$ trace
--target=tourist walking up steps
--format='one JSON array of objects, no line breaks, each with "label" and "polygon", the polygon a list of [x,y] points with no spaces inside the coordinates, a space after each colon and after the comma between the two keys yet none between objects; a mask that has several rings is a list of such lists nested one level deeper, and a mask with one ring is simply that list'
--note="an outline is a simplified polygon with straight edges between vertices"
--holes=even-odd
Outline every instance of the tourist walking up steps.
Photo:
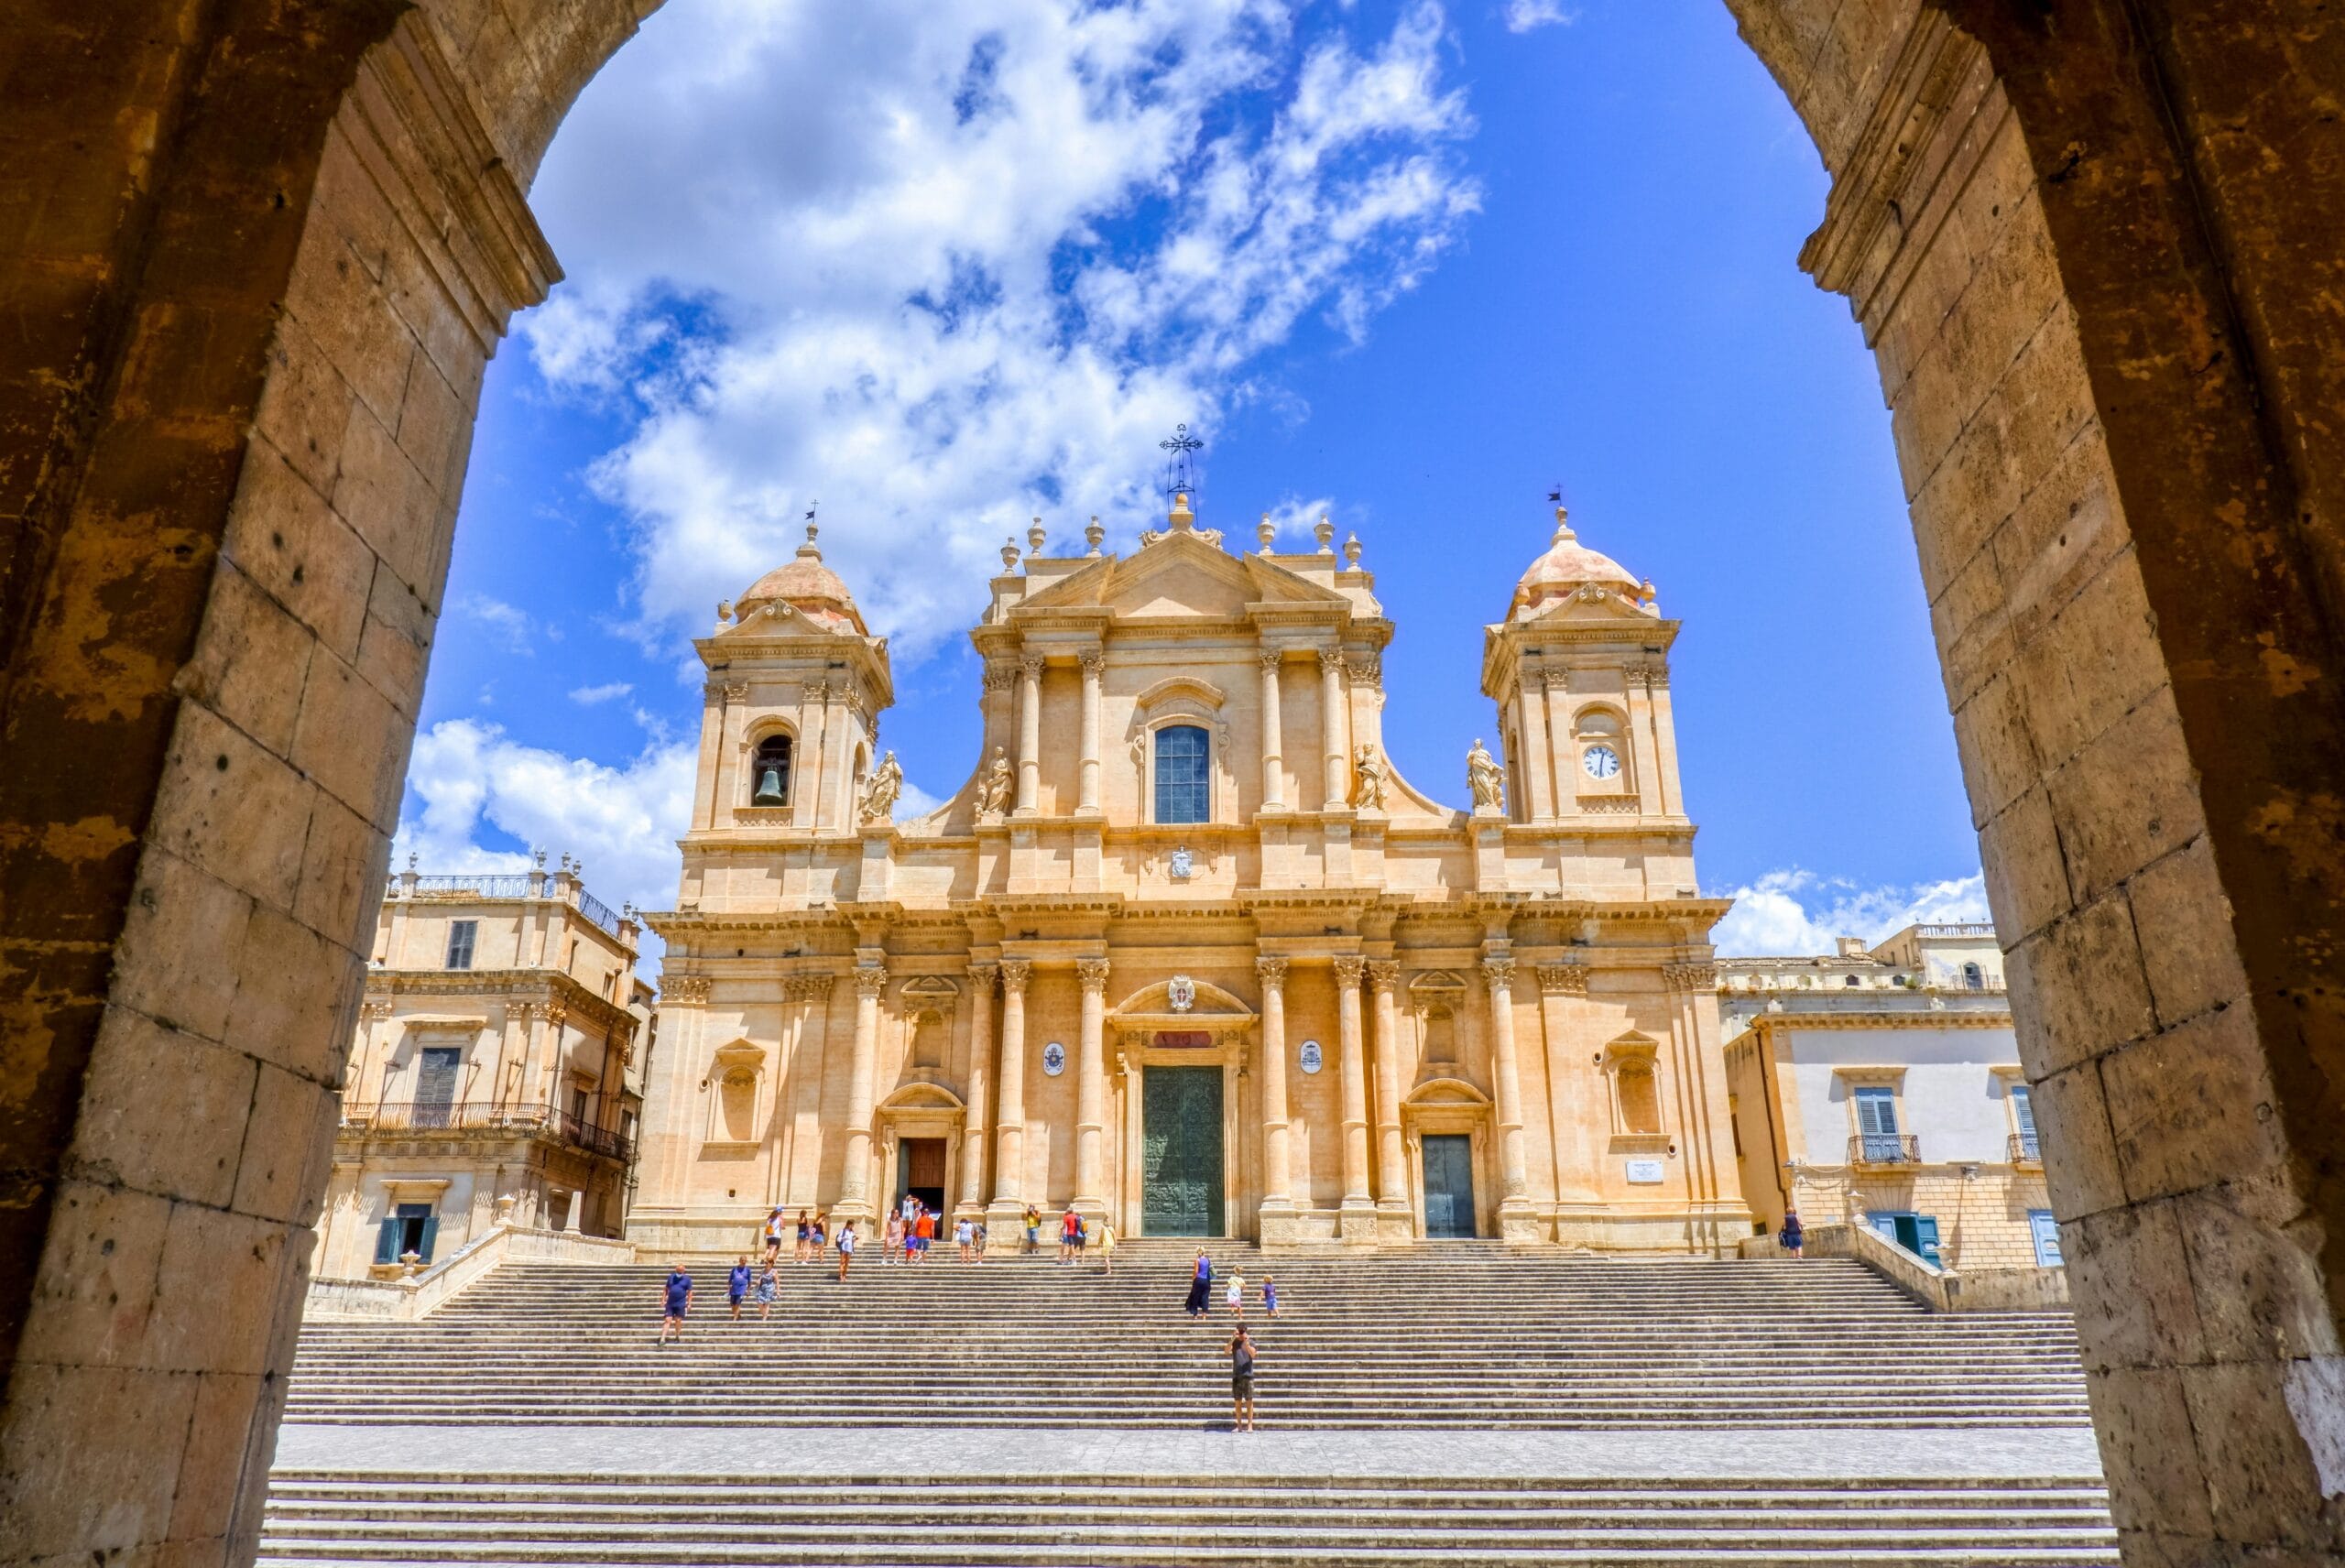
[{"label": "tourist walking up steps", "polygon": [[1264,1309],[1267,1316],[1274,1321],[1279,1315],[1279,1301],[1277,1290],[1273,1278],[1265,1274],[1262,1284],[1262,1293]]},{"label": "tourist walking up steps", "polygon": [[1192,1319],[1201,1318],[1209,1309],[1213,1272],[1210,1258],[1201,1249],[1196,1255],[1192,1281],[1184,1308]]},{"label": "tourist walking up steps", "polygon": [[812,1226],[807,1211],[802,1209],[796,1220],[794,1262],[802,1263],[808,1261],[812,1235]]},{"label": "tourist walking up steps", "polygon": [[693,1278],[682,1263],[673,1265],[664,1285],[664,1317],[659,1343],[664,1345],[672,1338],[680,1339],[690,1305],[693,1290]]},{"label": "tourist walking up steps", "polygon": [[1804,1227],[1795,1211],[1787,1211],[1779,1236],[1780,1243],[1788,1256],[1796,1258],[1803,1257],[1804,1238]]},{"label": "tourist walking up steps", "polygon": [[839,1258],[837,1279],[843,1283],[846,1280],[856,1242],[856,1229],[852,1220],[842,1222],[838,1228],[837,1243]]},{"label": "tourist walking up steps", "polygon": [[744,1301],[749,1288],[752,1271],[747,1255],[740,1255],[728,1275],[728,1299],[731,1320],[737,1321],[741,1318]]},{"label": "tourist walking up steps", "polygon": [[1103,1265],[1103,1274],[1112,1274],[1112,1255],[1117,1243],[1117,1236],[1112,1218],[1103,1216],[1099,1228],[1099,1253]]},{"label": "tourist walking up steps", "polygon": [[1231,1360],[1233,1405],[1232,1431],[1250,1432],[1255,1430],[1255,1403],[1254,1378],[1258,1356],[1245,1326],[1239,1324],[1225,1349]]},{"label": "tourist walking up steps", "polygon": [[960,1261],[965,1264],[975,1261],[974,1253],[974,1225],[967,1217],[957,1219],[954,1225],[954,1238]]},{"label": "tourist walking up steps", "polygon": [[974,1222],[973,1234],[976,1262],[981,1263],[986,1259],[987,1238],[987,1230],[986,1221],[980,1218]]},{"label": "tourist walking up steps", "polygon": [[1072,1263],[1081,1224],[1080,1217],[1071,1204],[1063,1211],[1060,1223],[1059,1254],[1057,1260],[1062,1265]]},{"label": "tourist walking up steps", "polygon": [[1225,1300],[1234,1317],[1242,1321],[1243,1314],[1245,1290],[1245,1279],[1241,1269],[1233,1272],[1226,1288]]},{"label": "tourist walking up steps", "polygon": [[778,1258],[785,1227],[783,1209],[777,1206],[771,1210],[763,1225],[762,1239],[764,1250],[764,1261],[770,1263]]}]

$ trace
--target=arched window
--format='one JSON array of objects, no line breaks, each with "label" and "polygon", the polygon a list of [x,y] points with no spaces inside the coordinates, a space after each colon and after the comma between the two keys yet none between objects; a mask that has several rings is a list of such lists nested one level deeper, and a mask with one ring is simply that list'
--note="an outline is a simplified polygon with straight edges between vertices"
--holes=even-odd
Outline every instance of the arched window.
[{"label": "arched window", "polygon": [[785,735],[776,735],[760,741],[755,751],[751,773],[752,793],[750,803],[755,806],[783,806],[789,803],[791,773],[792,749],[791,738]]},{"label": "arched window", "polygon": [[1860,985],[1860,978],[1854,975],[1849,975],[1844,977],[1844,985],[1848,986],[1857,986]]},{"label": "arched window", "polygon": [[1624,1131],[1633,1134],[1656,1134],[1662,1130],[1660,1105],[1653,1066],[1650,1062],[1631,1060],[1622,1062],[1618,1071],[1618,1091]]},{"label": "arched window", "polygon": [[1976,963],[1965,963],[1962,970],[1964,985],[1967,989],[1980,990],[1984,988],[1984,975],[1980,965]]},{"label": "arched window", "polygon": [[1155,737],[1155,822],[1169,824],[1205,822],[1210,819],[1209,735],[1203,727],[1176,725],[1157,730]]}]

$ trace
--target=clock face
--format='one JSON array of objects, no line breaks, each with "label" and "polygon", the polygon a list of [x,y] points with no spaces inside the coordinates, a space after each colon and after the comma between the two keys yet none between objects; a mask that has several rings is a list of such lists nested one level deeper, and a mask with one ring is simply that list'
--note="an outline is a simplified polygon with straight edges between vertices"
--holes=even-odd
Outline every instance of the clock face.
[{"label": "clock face", "polygon": [[1587,747],[1583,754],[1583,768],[1591,779],[1601,780],[1610,779],[1619,774],[1620,767],[1619,756],[1609,746],[1598,745]]}]

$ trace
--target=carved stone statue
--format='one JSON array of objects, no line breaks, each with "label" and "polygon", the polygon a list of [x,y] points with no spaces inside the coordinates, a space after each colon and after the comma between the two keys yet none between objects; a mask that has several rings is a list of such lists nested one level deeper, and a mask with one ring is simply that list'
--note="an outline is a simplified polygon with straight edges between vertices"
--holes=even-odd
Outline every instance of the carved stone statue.
[{"label": "carved stone statue", "polygon": [[861,805],[862,819],[867,822],[891,821],[894,808],[901,789],[903,775],[894,753],[890,750],[868,780]]},{"label": "carved stone statue", "polygon": [[1504,780],[1502,771],[1478,737],[1470,750],[1467,760],[1469,784],[1476,810],[1503,811],[1504,805]]},{"label": "carved stone statue", "polygon": [[1382,810],[1385,804],[1386,768],[1377,746],[1364,742],[1358,748],[1354,763],[1354,784],[1350,802],[1356,809]]},{"label": "carved stone statue", "polygon": [[1013,779],[1012,769],[1004,747],[998,746],[978,789],[978,809],[980,812],[999,815],[1008,812],[1012,794]]}]

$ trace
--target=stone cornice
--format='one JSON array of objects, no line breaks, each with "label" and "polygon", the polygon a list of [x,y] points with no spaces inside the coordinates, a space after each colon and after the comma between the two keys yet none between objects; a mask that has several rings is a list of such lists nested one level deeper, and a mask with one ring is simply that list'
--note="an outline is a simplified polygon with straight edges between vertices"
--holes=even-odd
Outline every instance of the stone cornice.
[{"label": "stone cornice", "polygon": [[583,1014],[625,1043],[631,1041],[638,1023],[634,1014],[608,1001],[562,971],[544,968],[445,971],[371,969],[365,976],[365,998],[372,1003],[387,996],[474,997],[482,1001],[512,1004],[559,1005]]},{"label": "stone cornice", "polygon": [[1747,1020],[1743,1032],[1769,1033],[1788,1029],[2011,1029],[2014,1026],[2010,1013],[1917,1009],[1893,1012],[1761,1013]]}]

